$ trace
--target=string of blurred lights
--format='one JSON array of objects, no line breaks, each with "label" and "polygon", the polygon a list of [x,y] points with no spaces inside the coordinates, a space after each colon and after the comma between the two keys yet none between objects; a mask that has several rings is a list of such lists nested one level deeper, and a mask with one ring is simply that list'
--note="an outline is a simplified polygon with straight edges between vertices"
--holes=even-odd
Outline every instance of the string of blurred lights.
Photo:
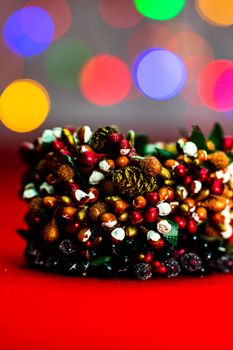
[{"label": "string of blurred lights", "polygon": [[[50,107],[50,99],[46,88],[39,82],[22,78],[25,74],[25,60],[32,62],[34,56],[42,55],[43,67],[50,82],[59,88],[78,89],[86,102],[101,107],[113,106],[125,101],[133,101],[140,96],[154,100],[169,100],[179,95],[187,104],[225,113],[233,110],[233,61],[225,59],[216,59],[213,47],[200,33],[194,31],[193,27],[175,19],[185,13],[187,0],[98,0],[99,19],[114,30],[128,33],[128,59],[106,51],[96,52],[91,44],[79,37],[67,35],[73,21],[77,21],[72,12],[72,7],[67,0],[20,0],[16,2],[9,0],[0,15],[3,38],[0,42],[0,66],[2,73],[0,77],[0,87],[3,91],[0,101],[0,113],[3,124],[10,129],[19,132],[26,132],[37,128],[47,117]],[[233,0],[195,0],[196,14],[208,25],[219,27],[226,27],[233,24]],[[28,97],[31,102],[27,105]]]}]

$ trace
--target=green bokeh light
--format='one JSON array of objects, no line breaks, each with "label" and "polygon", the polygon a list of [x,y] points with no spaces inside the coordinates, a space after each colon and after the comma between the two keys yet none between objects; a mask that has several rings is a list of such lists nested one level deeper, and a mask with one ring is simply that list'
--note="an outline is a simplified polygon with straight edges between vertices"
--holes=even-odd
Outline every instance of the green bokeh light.
[{"label": "green bokeh light", "polygon": [[64,38],[52,44],[45,54],[44,64],[45,66],[46,72],[50,80],[57,85],[66,88],[76,88],[77,86],[79,73],[83,65],[92,55],[91,51],[86,44],[74,38]]},{"label": "green bokeh light", "polygon": [[139,13],[140,13],[146,17],[156,20],[168,20],[173,18],[177,16],[183,8],[186,2],[186,0],[134,0],[135,6]]}]

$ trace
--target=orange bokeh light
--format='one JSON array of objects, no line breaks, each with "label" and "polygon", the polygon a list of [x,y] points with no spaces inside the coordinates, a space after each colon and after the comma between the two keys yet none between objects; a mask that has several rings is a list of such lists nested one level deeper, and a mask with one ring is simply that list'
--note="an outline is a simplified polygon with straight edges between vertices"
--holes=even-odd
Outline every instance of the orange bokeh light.
[{"label": "orange bokeh light", "polygon": [[228,26],[233,24],[233,1],[231,0],[196,0],[196,9],[198,13],[204,20],[213,25],[220,26]]}]

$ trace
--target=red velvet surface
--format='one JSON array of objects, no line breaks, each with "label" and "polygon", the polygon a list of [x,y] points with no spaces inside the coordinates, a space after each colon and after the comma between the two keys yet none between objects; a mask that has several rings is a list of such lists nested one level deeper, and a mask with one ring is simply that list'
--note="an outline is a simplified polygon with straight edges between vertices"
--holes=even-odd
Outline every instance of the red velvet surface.
[{"label": "red velvet surface", "polygon": [[232,306],[233,276],[217,275],[201,278],[156,279],[144,282],[139,281],[115,279],[111,280],[104,280],[92,278],[74,278],[59,276],[27,269],[23,261],[22,255],[25,243],[15,232],[16,228],[24,226],[22,219],[27,207],[17,197],[18,185],[22,169],[19,165],[15,154],[1,158],[1,200],[0,271],[0,349],[4,350],[21,349],[27,350],[48,349],[82,349],[104,350],[109,349],[133,349],[137,350],[148,349],[202,349],[232,349],[233,345]]}]

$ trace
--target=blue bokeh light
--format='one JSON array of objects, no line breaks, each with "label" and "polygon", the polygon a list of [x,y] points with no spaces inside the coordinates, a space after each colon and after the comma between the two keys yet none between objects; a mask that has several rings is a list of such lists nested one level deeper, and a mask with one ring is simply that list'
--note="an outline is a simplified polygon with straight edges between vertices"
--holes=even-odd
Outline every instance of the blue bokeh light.
[{"label": "blue bokeh light", "polygon": [[167,50],[159,48],[151,48],[141,53],[137,58],[133,67],[133,78],[136,86],[143,94],[152,99],[159,100],[165,100],[177,96],[182,89],[186,80],[186,72],[185,65],[179,57],[173,53]]},{"label": "blue bokeh light", "polygon": [[16,11],[8,18],[4,26],[3,31],[3,36],[5,41],[7,45],[13,52],[22,56],[27,57],[34,56],[39,54],[48,48],[54,37],[55,30],[53,22],[47,11],[39,7],[33,6],[29,6]]}]

